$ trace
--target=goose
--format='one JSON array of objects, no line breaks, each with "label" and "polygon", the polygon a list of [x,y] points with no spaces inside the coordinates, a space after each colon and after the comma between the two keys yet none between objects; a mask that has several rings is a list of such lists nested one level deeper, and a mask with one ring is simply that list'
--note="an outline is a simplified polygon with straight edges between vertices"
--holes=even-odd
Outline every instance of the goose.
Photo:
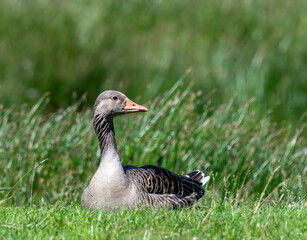
[{"label": "goose", "polygon": [[131,209],[143,206],[148,207],[152,206],[161,207],[170,207],[175,208],[189,206],[193,204],[201,198],[204,194],[203,185],[208,182],[209,176],[205,177],[202,171],[196,170],[183,175],[179,175],[159,166],[149,165],[138,167],[127,165],[123,166],[116,142],[114,128],[113,120],[116,116],[129,113],[146,112],[147,108],[133,102],[122,93],[117,91],[109,90],[102,92],[97,98],[93,110],[93,124],[98,140],[100,146],[101,160],[98,168],[82,195],[81,200],[81,204],[84,208],[91,209],[101,209],[105,210],[112,209],[128,208]]}]

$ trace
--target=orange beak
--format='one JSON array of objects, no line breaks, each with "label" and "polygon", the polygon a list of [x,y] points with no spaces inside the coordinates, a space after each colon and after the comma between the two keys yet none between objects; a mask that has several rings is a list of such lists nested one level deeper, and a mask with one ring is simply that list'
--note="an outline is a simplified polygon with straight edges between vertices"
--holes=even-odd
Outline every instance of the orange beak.
[{"label": "orange beak", "polygon": [[148,109],[145,107],[137,104],[130,100],[131,99],[126,98],[126,104],[124,108],[126,114],[127,113],[142,112],[146,112]]}]

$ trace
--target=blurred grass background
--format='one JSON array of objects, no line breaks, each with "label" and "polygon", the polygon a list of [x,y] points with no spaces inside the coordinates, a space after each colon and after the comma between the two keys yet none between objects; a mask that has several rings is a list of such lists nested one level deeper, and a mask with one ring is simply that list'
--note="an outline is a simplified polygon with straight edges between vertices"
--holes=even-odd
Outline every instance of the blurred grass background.
[{"label": "blurred grass background", "polygon": [[33,104],[46,92],[51,92],[49,110],[70,106],[84,93],[88,93],[88,105],[91,106],[98,93],[106,89],[119,89],[132,98],[139,96],[145,101],[153,98],[171,87],[187,69],[192,70],[187,80],[194,84],[194,91],[203,90],[202,104],[214,88],[217,94],[209,95],[214,105],[228,102],[235,94],[238,107],[252,97],[257,97],[253,107],[260,115],[272,108],[274,118],[279,121],[286,119],[296,123],[306,110],[307,96],[307,55],[306,40],[307,18],[307,2],[303,0],[289,1],[285,0],[259,1],[240,0],[232,1],[143,1],[137,0],[129,1],[93,0],[89,1],[31,0],[23,1],[11,0],[0,2],[0,103],[8,106],[26,103]]}]

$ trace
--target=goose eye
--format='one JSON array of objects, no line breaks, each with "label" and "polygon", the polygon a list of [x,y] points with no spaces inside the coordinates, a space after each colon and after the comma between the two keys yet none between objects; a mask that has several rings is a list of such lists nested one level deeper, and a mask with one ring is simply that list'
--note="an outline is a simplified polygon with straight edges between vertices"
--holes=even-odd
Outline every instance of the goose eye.
[{"label": "goose eye", "polygon": [[113,96],[113,100],[118,100],[118,97],[117,96]]}]

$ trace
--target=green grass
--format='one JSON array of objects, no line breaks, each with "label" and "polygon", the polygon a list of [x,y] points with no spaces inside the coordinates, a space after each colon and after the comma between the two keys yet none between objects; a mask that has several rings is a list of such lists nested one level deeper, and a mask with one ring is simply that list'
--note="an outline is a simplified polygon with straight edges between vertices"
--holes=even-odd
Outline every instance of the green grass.
[{"label": "green grass", "polygon": [[248,205],[237,207],[228,204],[208,207],[194,207],[190,209],[175,210],[169,210],[165,209],[155,210],[141,209],[133,211],[105,212],[96,211],[92,212],[83,209],[77,204],[66,204],[60,203],[54,206],[0,207],[0,234],[3,239],[101,239],[193,239],[237,239],[305,239],[307,231],[307,216],[306,207],[299,204],[294,204],[290,206],[268,206],[256,213],[253,212],[253,206]]},{"label": "green grass", "polygon": [[[306,239],[307,148],[306,113],[307,91],[306,45],[307,1],[297,0],[248,1],[244,0],[228,1],[113,1],[107,0],[77,1],[11,0],[0,2],[0,239],[76,239],[96,238],[123,239],[159,239],[163,238],[206,239]],[[104,89],[116,89],[122,91],[133,100],[149,108],[147,113],[117,117],[115,121],[117,140],[123,163],[135,165],[153,164],[164,167],[181,174],[198,168],[212,178],[206,188],[206,194],[194,208],[173,211],[168,209],[109,212],[89,211],[80,208],[81,194],[99,164],[99,149],[92,125],[92,105],[99,92]],[[87,91],[88,97],[79,97]]]},{"label": "green grass", "polygon": [[194,236],[219,239],[244,238],[301,239],[306,232],[306,210],[305,201],[307,182],[306,174],[307,153],[305,133],[306,124],[303,116],[299,125],[275,124],[269,112],[260,117],[254,112],[254,98],[241,105],[236,105],[234,99],[218,107],[212,107],[210,96],[203,102],[202,93],[192,91],[190,85],[185,83],[183,76],[169,91],[147,104],[136,99],[131,99],[149,108],[149,112],[142,114],[133,114],[116,118],[115,127],[119,149],[124,164],[140,165],[155,164],[179,173],[200,169],[212,177],[206,188],[206,194],[194,208],[181,210],[147,210],[125,211],[107,213],[82,210],[79,205],[81,194],[99,164],[99,150],[97,140],[92,127],[92,116],[91,109],[76,110],[84,103],[82,99],[74,105],[54,113],[46,113],[45,109],[49,98],[47,94],[32,107],[28,106],[13,107],[0,110],[0,167],[2,171],[0,179],[0,219],[1,235],[5,238],[47,238],[51,236],[62,238],[118,237],[157,239],[167,236],[171,238],[190,238]]},{"label": "green grass", "polygon": [[217,93],[212,99],[215,106],[229,101],[236,92],[238,96],[237,100],[241,105],[251,97],[257,97],[254,107],[261,116],[264,111],[273,108],[277,120],[292,119],[293,123],[306,111],[307,93],[307,72],[305,64],[307,60],[306,36],[307,22],[306,16],[307,4],[306,0],[289,0],[255,1],[238,0],[198,1],[142,1],[138,0],[126,1],[96,0],[85,1],[4,0],[0,2],[0,102],[6,106],[28,102],[35,103],[39,97],[48,91],[52,94],[49,109],[71,105],[76,100],[72,96],[81,96],[84,92],[88,93],[89,102],[93,101],[101,89],[119,89],[131,96],[141,95],[146,100],[151,99],[171,87],[186,69],[191,69],[190,81],[195,82],[195,89],[201,89],[206,92],[216,89]]}]

